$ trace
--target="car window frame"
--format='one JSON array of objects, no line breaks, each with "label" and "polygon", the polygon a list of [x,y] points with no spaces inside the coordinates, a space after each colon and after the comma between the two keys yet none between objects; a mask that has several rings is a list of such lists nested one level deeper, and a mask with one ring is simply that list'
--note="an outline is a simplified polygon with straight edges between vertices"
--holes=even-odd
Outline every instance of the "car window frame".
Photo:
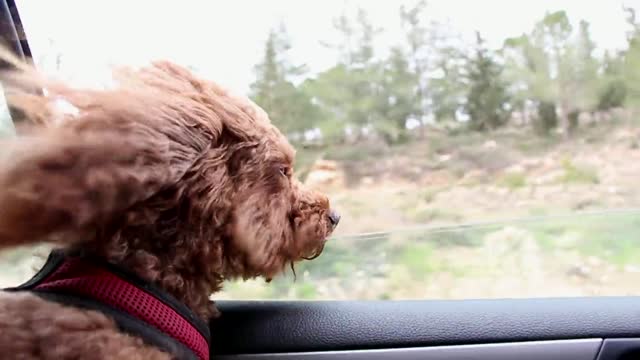
[{"label": "car window frame", "polygon": [[[17,6],[14,0],[0,0],[0,37],[2,40],[2,44],[9,52],[20,60],[31,66],[34,65],[32,53]],[[25,118],[20,110],[10,104],[7,104],[10,116],[14,126]],[[11,70],[12,65],[9,63],[0,59],[0,72]],[[7,99],[7,92],[6,88],[2,87],[5,99]],[[41,93],[42,89],[31,89],[36,93]]]}]

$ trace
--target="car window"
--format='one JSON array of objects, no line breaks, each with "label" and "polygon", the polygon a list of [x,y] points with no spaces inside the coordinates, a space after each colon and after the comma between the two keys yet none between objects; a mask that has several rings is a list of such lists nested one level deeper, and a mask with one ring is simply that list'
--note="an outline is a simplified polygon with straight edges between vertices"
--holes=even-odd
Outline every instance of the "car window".
[{"label": "car window", "polygon": [[[141,65],[153,59],[171,59],[258,102],[297,149],[296,174],[306,185],[326,192],[343,218],[320,258],[297,265],[295,275],[291,271],[268,284],[261,280],[229,283],[216,299],[449,299],[514,297],[640,295],[640,187],[636,186],[640,177],[640,22],[636,15],[638,4],[610,0],[576,1],[441,0],[421,1],[288,1],[184,2],[60,1],[23,1],[18,4],[38,69],[78,85],[100,87],[108,84],[111,65]],[[31,273],[35,259],[22,250],[1,260],[9,267],[27,270],[3,273],[2,285],[24,281]],[[13,132],[7,115],[0,124],[0,134]]]},{"label": "car window", "polygon": [[4,93],[2,86],[0,84],[0,139],[3,138],[15,135],[15,130],[9,109]]}]

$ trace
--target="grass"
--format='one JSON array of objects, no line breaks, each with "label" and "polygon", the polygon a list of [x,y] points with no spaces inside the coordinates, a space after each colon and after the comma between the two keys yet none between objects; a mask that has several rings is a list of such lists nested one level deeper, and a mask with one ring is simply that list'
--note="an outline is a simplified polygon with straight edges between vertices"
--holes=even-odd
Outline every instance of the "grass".
[{"label": "grass", "polygon": [[269,299],[279,295],[276,288],[269,285],[258,279],[251,280],[240,282],[232,282],[226,285],[224,289],[227,293],[233,294],[233,298],[242,299]]},{"label": "grass", "polygon": [[409,244],[401,251],[400,255],[396,261],[396,263],[406,266],[413,276],[421,278],[431,273],[435,270],[434,265],[434,249],[432,245],[426,244]]},{"label": "grass", "polygon": [[[432,232],[428,231],[424,232],[419,231],[402,234],[405,240],[404,243],[428,243],[438,248],[457,247],[475,247],[481,244],[483,238],[487,232],[485,229],[476,229],[470,230],[453,228],[442,231],[436,231]],[[395,236],[401,236],[399,234]]]},{"label": "grass", "polygon": [[298,283],[294,284],[293,287],[296,298],[300,299],[307,300],[313,299],[317,297],[317,292],[316,287],[313,283],[305,281],[306,282]]},{"label": "grass", "polygon": [[517,155],[505,149],[498,148],[496,149],[490,149],[466,146],[461,148],[457,152],[457,159],[451,163],[457,163],[457,166],[464,166],[467,170],[475,168],[479,169],[483,169],[489,172],[489,173],[503,169],[513,164],[517,159]]},{"label": "grass", "polygon": [[448,221],[457,222],[461,220],[462,216],[452,211],[436,208],[419,207],[408,209],[407,216],[413,221],[419,223],[425,223],[437,221]]},{"label": "grass", "polygon": [[435,233],[422,233],[404,234],[405,241],[395,249],[389,249],[392,254],[390,259],[394,276],[401,276],[406,271],[409,275],[404,275],[416,279],[423,279],[428,276],[439,273],[448,273],[458,277],[464,276],[468,269],[458,263],[446,261],[443,257],[443,251],[455,251],[463,247],[472,247],[481,243],[484,232],[480,231],[474,234],[463,230],[459,232],[455,230]]},{"label": "grass", "polygon": [[573,164],[570,160],[566,159],[562,163],[562,167],[564,171],[564,175],[561,179],[563,183],[574,184],[598,184],[599,180],[598,175],[596,170],[592,168],[584,166]]},{"label": "grass", "polygon": [[561,221],[552,221],[548,223],[534,225],[530,227],[536,239],[543,249],[548,252],[554,251],[559,249],[574,250],[584,256],[596,256],[620,267],[633,264],[640,265],[640,214],[631,213],[604,215],[600,217],[595,216],[583,217],[579,216]]},{"label": "grass", "polygon": [[550,209],[543,207],[533,207],[529,209],[528,210],[528,215],[534,217],[539,217],[546,216],[550,214]]},{"label": "grass", "polygon": [[422,199],[424,202],[429,203],[433,202],[438,194],[439,193],[447,189],[445,188],[440,187],[438,188],[429,188],[425,189],[418,194],[418,197]]},{"label": "grass", "polygon": [[[451,282],[445,286],[456,287],[455,282],[483,276],[484,269],[472,264],[474,259],[487,254],[477,252],[487,235],[508,225],[523,229],[523,233],[531,234],[541,247],[543,253],[550,258],[570,252],[577,252],[584,259],[595,256],[622,271],[629,265],[640,266],[640,213],[629,212],[604,215],[580,215],[552,219],[541,222],[515,222],[475,228],[454,228],[444,231],[420,230],[394,233],[389,236],[379,235],[372,237],[348,237],[332,239],[322,256],[311,262],[303,262],[296,265],[297,278],[294,282],[290,274],[276,279],[269,285],[258,279],[242,283],[230,283],[225,286],[225,292],[233,299],[318,299],[321,295],[318,290],[323,282],[330,279],[339,280],[348,296],[350,287],[356,282],[383,277],[387,286],[369,296],[378,299],[395,299],[407,289],[424,289],[428,281],[438,281],[447,273]],[[22,250],[3,254],[2,259],[5,264],[19,264],[21,259],[28,256],[29,250]],[[358,279],[357,272],[366,274],[365,279]],[[387,270],[374,271],[381,266],[387,264]]]},{"label": "grass", "polygon": [[509,189],[512,190],[518,189],[526,186],[527,183],[525,174],[513,172],[515,173],[508,173],[503,175],[498,184]]},{"label": "grass", "polygon": [[415,191],[400,192],[395,194],[387,199],[387,202],[391,204],[394,208],[403,213],[410,218],[416,217],[416,213],[421,211],[420,208],[435,201],[437,196],[441,193],[449,189],[449,186],[436,186],[432,187],[428,187]]},{"label": "grass", "polygon": [[340,261],[336,261],[332,266],[331,270],[334,275],[338,277],[343,278],[347,277],[351,274],[355,272],[357,269],[356,264],[350,262]]},{"label": "grass", "polygon": [[536,156],[545,153],[550,148],[558,144],[558,139],[552,135],[541,137],[518,137],[513,143],[514,148],[520,151],[522,154]]},{"label": "grass", "polygon": [[635,264],[640,266],[640,215],[632,214],[602,219],[600,221],[582,222],[578,228],[583,236],[583,240],[578,244],[578,248],[583,254],[599,256],[611,263],[620,266]]}]

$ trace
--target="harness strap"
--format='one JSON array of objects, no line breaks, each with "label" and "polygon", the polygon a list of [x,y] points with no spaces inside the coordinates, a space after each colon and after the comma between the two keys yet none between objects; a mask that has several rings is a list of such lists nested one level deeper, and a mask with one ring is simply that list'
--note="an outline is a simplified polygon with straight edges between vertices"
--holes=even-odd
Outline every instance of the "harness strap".
[{"label": "harness strap", "polygon": [[38,273],[28,281],[17,287],[5,289],[7,291],[29,291],[48,300],[67,305],[99,311],[111,317],[122,331],[140,337],[147,343],[156,346],[180,359],[197,360],[209,360],[209,346],[210,338],[208,326],[181,303],[163,291],[112,265],[79,256],[66,255],[61,250],[54,250]]},{"label": "harness strap", "polygon": [[145,343],[156,347],[174,356],[178,359],[191,360],[199,360],[199,357],[190,349],[180,342],[146,323],[134,317],[111,306],[105,305],[99,302],[76,296],[67,294],[61,294],[35,290],[33,293],[41,298],[64,305],[101,312],[108,316],[115,321],[119,329],[124,332],[141,338]]}]

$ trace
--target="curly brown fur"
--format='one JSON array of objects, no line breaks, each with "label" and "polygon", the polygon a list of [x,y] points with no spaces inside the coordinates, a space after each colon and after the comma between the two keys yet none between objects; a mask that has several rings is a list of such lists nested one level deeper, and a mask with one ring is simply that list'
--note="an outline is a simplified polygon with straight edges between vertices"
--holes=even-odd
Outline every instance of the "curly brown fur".
[{"label": "curly brown fur", "polygon": [[0,337],[0,358],[21,360],[50,359],[104,359],[169,360],[170,356],[156,349],[146,345],[139,339],[119,332],[114,322],[101,313],[90,311],[83,311],[48,302],[30,294],[16,294],[0,293],[0,329],[3,333]]},{"label": "curly brown fur", "polygon": [[[76,89],[41,77],[27,67],[6,76],[12,92],[10,98],[34,123],[45,124],[18,138],[0,143],[4,153],[0,159],[0,248],[50,241],[68,248],[80,249],[122,266],[171,293],[204,319],[218,314],[209,298],[227,279],[261,277],[271,279],[291,263],[319,254],[335,225],[331,223],[329,201],[324,195],[306,189],[292,177],[294,150],[283,135],[271,124],[266,113],[248,99],[234,96],[212,83],[199,79],[184,68],[168,62],[157,62],[139,71],[123,69],[117,72],[118,87],[105,90]],[[50,327],[64,330],[58,323],[63,318],[52,308],[60,306],[33,299],[23,305],[12,304],[18,310],[48,308]],[[72,309],[79,322],[86,316],[95,328],[78,330],[94,333],[113,327],[102,316]],[[51,106],[51,100],[63,98],[79,110],[75,116],[60,117]],[[21,332],[16,336],[28,336],[34,328],[7,327],[6,322],[0,321],[0,333]],[[40,86],[47,88],[47,96],[32,95],[22,90]],[[118,343],[127,344],[129,338],[119,334]],[[50,334],[62,341],[65,331]],[[2,295],[1,303],[16,295]]]}]

